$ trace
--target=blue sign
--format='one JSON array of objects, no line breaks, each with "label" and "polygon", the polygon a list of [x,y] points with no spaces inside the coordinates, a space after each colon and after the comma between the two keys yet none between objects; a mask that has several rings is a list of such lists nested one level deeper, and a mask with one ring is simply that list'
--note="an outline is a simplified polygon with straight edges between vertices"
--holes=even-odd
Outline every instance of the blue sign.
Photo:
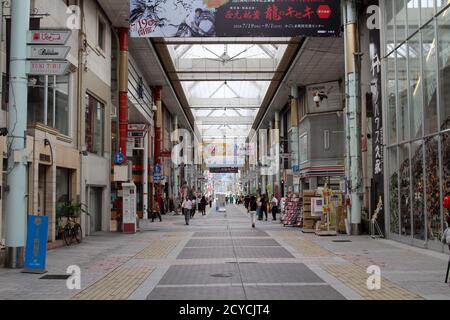
[{"label": "blue sign", "polygon": [[25,272],[31,272],[42,273],[46,272],[45,268],[46,264],[47,238],[48,239],[48,216],[28,216],[27,235],[27,239],[25,255]]},{"label": "blue sign", "polygon": [[300,166],[298,165],[293,165],[293,172],[296,173],[300,172]]},{"label": "blue sign", "polygon": [[161,172],[161,166],[158,164],[157,163],[154,167],[154,174],[160,174]]},{"label": "blue sign", "polygon": [[122,152],[117,152],[119,153],[115,153],[114,158],[114,160],[115,164],[119,165],[123,163],[124,161],[124,156]]}]

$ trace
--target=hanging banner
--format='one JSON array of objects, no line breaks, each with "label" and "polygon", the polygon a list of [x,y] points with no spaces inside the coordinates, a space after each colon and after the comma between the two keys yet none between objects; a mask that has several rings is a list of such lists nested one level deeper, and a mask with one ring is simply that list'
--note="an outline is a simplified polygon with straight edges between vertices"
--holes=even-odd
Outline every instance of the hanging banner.
[{"label": "hanging banner", "polygon": [[341,23],[340,0],[223,0],[130,0],[130,29],[131,37],[284,37],[307,36],[339,36]]},{"label": "hanging banner", "polygon": [[[381,70],[381,61],[380,30],[375,28],[369,31],[371,70],[371,78],[372,116],[372,137],[373,179],[371,196],[372,208],[376,207],[379,197],[384,195],[384,159],[383,138],[382,103]],[[380,212],[377,220],[383,231],[384,229],[384,218]],[[373,5],[378,5],[378,1],[372,1]]]}]

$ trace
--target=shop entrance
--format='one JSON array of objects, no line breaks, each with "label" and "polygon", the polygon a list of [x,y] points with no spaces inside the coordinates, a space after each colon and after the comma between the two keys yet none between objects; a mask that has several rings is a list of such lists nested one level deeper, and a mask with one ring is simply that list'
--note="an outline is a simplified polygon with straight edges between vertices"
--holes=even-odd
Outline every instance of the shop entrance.
[{"label": "shop entrance", "polygon": [[89,204],[90,224],[90,228],[91,232],[97,232],[102,230],[102,202],[103,188],[99,187],[89,187]]},{"label": "shop entrance", "polygon": [[38,181],[38,206],[37,211],[38,209],[38,215],[41,215],[48,216],[48,207],[46,199],[47,191],[47,176],[50,166],[39,164]]}]

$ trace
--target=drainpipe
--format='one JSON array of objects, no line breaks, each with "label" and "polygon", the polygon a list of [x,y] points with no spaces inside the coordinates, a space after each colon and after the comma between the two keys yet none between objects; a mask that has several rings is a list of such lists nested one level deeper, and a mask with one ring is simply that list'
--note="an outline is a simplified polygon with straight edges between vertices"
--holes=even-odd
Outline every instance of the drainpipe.
[{"label": "drainpipe", "polygon": [[[290,102],[291,108],[291,150],[292,154],[291,169],[292,169],[294,165],[299,165],[299,147],[298,124],[298,107],[299,97],[298,88],[296,85],[291,87],[291,104]],[[300,191],[294,187],[294,192]],[[294,179],[293,181],[293,187],[294,185]]]},{"label": "drainpipe", "polygon": [[[163,171],[163,167],[161,161],[161,149],[162,145],[161,140],[162,118],[162,107],[161,94],[162,86],[156,86],[152,88],[153,92],[154,99],[157,109],[155,116],[156,116],[155,129],[155,165],[158,164],[160,165],[162,171]],[[161,207],[162,201],[161,203],[162,197],[162,190],[161,181],[158,181],[157,184],[157,195],[156,193],[158,203]],[[162,174],[163,172],[161,172],[161,176]]]},{"label": "drainpipe", "polygon": [[[281,189],[280,191],[281,185],[281,177],[280,173],[281,165],[278,165],[278,168],[276,174],[276,180],[274,188],[274,194],[276,194],[280,199],[281,195]],[[278,137],[280,137],[281,136],[280,131],[280,115],[278,111],[276,113],[275,111],[274,128],[277,132],[278,130]],[[277,153],[278,159],[275,160],[280,164],[280,147],[278,143],[276,155]]]},{"label": "drainpipe", "polygon": [[[78,32],[78,60],[77,83],[77,145],[79,153],[80,160],[79,161],[80,165],[79,170],[80,196],[79,202],[82,203],[87,204],[87,200],[83,198],[85,187],[85,183],[83,173],[83,150],[84,146],[82,132],[82,127],[85,103],[85,97],[83,87],[83,82],[84,62],[83,62],[85,50],[85,45],[84,41],[85,37],[84,30],[84,0],[79,0],[78,4],[80,9],[80,29]],[[87,226],[86,222],[87,218],[85,213],[81,213],[80,223],[87,231]],[[83,233],[83,238],[86,237],[86,233]]]},{"label": "drainpipe", "polygon": [[24,261],[25,236],[27,213],[26,176],[26,168],[27,164],[26,153],[27,102],[28,103],[27,97],[28,83],[26,71],[27,45],[27,33],[29,29],[30,9],[30,0],[11,1],[11,34],[10,65],[10,83],[9,100],[10,104],[8,120],[8,155],[6,213],[6,267],[11,268],[22,268]]},{"label": "drainpipe", "polygon": [[119,44],[120,48],[119,65],[119,133],[120,141],[119,145],[120,149],[124,156],[125,162],[127,161],[127,157],[128,125],[128,57],[128,28],[119,28]]},{"label": "drainpipe", "polygon": [[149,128],[147,128],[143,139],[144,141],[144,150],[143,155],[144,153],[143,166],[143,218],[145,219],[149,219],[148,212],[147,213],[148,203],[148,170],[149,148],[149,142],[148,140],[150,136],[149,133]]},{"label": "drainpipe", "polygon": [[358,39],[357,16],[356,4],[355,0],[347,0],[343,2],[344,20],[345,57],[346,96],[346,105],[347,147],[347,154],[348,160],[347,165],[346,176],[350,198],[350,208],[348,218],[351,228],[351,234],[356,235],[360,234],[361,230],[361,216],[362,200],[359,196],[362,194],[361,153],[361,117],[360,84],[360,63],[361,55],[358,51]]}]

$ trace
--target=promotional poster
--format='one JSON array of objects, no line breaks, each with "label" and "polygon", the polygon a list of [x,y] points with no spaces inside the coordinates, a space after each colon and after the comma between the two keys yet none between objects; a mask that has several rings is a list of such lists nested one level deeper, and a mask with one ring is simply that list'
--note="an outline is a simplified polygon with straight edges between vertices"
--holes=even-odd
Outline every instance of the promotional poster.
[{"label": "promotional poster", "polygon": [[340,14],[340,1],[336,0],[331,1],[317,0],[284,0],[278,1],[258,0],[248,1],[232,0],[228,1],[224,0],[131,0],[130,9],[130,28],[132,37],[270,37],[319,36],[338,36],[341,23]]}]

